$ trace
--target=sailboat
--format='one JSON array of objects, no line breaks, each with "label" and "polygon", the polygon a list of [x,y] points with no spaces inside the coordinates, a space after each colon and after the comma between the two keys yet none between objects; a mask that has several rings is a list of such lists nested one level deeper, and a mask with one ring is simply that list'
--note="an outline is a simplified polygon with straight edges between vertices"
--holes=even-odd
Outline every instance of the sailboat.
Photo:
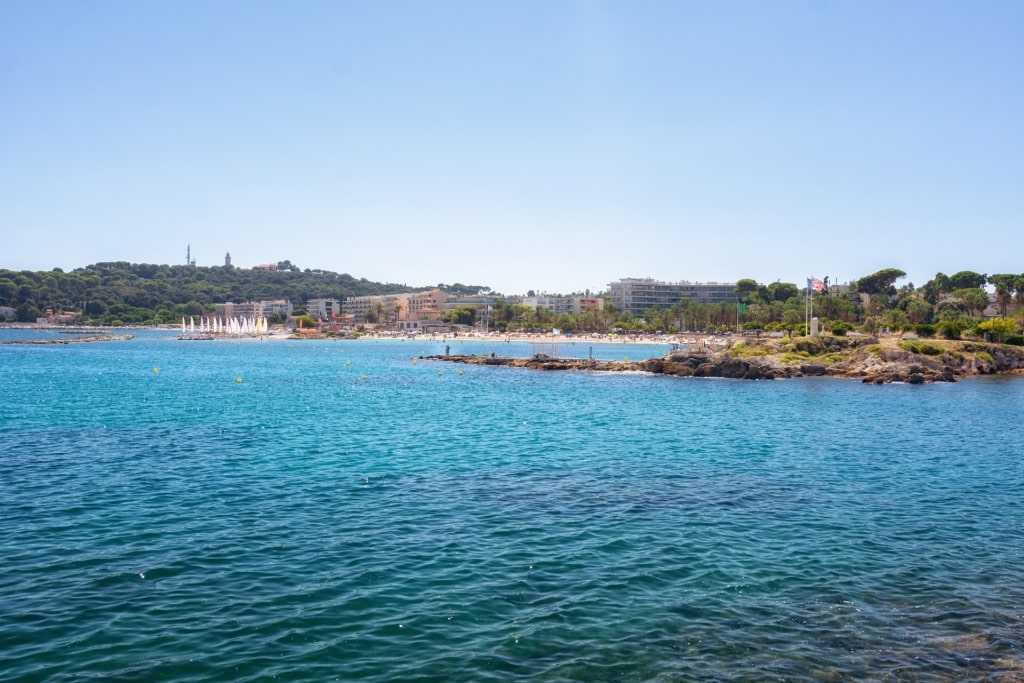
[{"label": "sailboat", "polygon": [[184,317],[182,317],[182,332],[178,339],[183,340],[214,340],[213,334],[207,331],[202,316],[200,319],[200,329],[197,334],[194,318],[190,316],[189,323],[187,331]]}]

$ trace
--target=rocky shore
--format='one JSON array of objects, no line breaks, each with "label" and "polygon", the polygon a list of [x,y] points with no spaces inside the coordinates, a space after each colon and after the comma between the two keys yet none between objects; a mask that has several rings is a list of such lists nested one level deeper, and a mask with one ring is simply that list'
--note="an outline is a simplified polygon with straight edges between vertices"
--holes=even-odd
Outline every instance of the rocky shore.
[{"label": "rocky shore", "polygon": [[51,345],[75,343],[103,342],[110,341],[120,341],[133,339],[135,335],[117,335],[106,334],[102,335],[78,336],[70,336],[63,338],[29,339],[0,341],[0,344],[7,345]]},{"label": "rocky shore", "polygon": [[967,376],[990,374],[1024,374],[1024,348],[981,342],[861,338],[822,337],[802,339],[740,342],[718,352],[674,351],[663,357],[639,361],[612,361],[539,357],[523,358],[466,355],[428,356],[426,360],[547,370],[611,372],[645,372],[682,377],[710,377],[757,380],[820,376],[861,379],[865,383],[879,384],[897,382],[916,384],[930,382],[952,382]]}]

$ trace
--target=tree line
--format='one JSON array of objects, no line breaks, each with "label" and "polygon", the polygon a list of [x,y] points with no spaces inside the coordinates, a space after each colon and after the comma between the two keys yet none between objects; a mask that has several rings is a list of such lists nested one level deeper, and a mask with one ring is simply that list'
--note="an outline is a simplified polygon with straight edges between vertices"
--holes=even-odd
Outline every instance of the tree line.
[{"label": "tree line", "polygon": [[[34,321],[48,312],[77,312],[76,323],[107,324],[171,324],[186,316],[212,315],[215,303],[287,299],[296,305],[296,314],[304,313],[303,304],[310,299],[389,294],[414,291],[406,285],[373,282],[325,270],[300,269],[289,261],[281,261],[276,270],[103,262],[70,271],[0,271],[0,305],[13,309],[16,321]],[[918,289],[912,283],[897,285],[907,274],[896,268],[886,268],[843,287],[834,285],[814,295],[814,311],[824,329],[840,334],[857,328],[869,334],[884,329],[913,330],[925,336],[940,335],[955,339],[968,330],[978,331],[991,289],[999,315],[1005,322],[995,335],[1004,338],[1018,334],[1024,323],[1024,274],[985,274],[967,270],[948,275],[940,272]],[[793,283],[758,284],[754,279],[741,279],[735,284],[736,302],[707,304],[685,298],[665,308],[651,308],[638,318],[607,303],[603,310],[556,314],[548,309],[524,306],[499,297],[486,319],[488,329],[503,331],[556,329],[580,333],[761,330],[802,332],[805,318],[805,289]],[[482,321],[475,307],[465,306],[449,315],[451,322],[472,325]],[[486,286],[441,283],[437,287],[457,296],[491,291]],[[377,317],[386,322],[389,312],[380,311]]]},{"label": "tree line", "polygon": [[[833,285],[813,294],[813,311],[823,329],[840,335],[856,329],[871,334],[884,330],[916,332],[923,336],[958,338],[966,332],[987,333],[1001,340],[1018,336],[1024,325],[1024,274],[1002,274],[990,275],[964,270],[947,276],[941,272],[918,289],[912,283],[896,286],[907,273],[895,268],[887,268],[842,286]],[[741,279],[735,284],[736,302],[707,304],[684,298],[668,307],[648,308],[639,318],[606,302],[603,310],[590,310],[580,314],[560,313],[498,300],[487,321],[490,330],[509,331],[558,329],[577,333],[638,332],[648,333],[686,331],[715,332],[733,330],[805,333],[806,288],[783,282],[760,284],[752,279]],[[986,286],[991,286],[1000,318],[983,322],[982,315],[990,303]],[[452,322],[471,324],[478,322],[477,310],[469,308],[451,316]]]},{"label": "tree line", "polygon": [[[870,334],[885,329],[893,331],[913,331],[923,336],[943,336],[954,340],[967,332],[983,333],[1002,340],[1019,335],[1024,325],[1024,274],[985,274],[967,270],[948,275],[940,272],[918,289],[911,282],[897,287],[897,281],[906,277],[906,273],[896,268],[887,268],[856,280],[849,289],[831,287],[813,297],[813,311],[825,328],[841,335],[856,328]],[[784,329],[791,332],[803,327],[804,297],[791,297],[782,302],[773,292],[751,280],[742,280],[737,283],[737,296],[742,308],[741,323],[747,330]],[[992,286],[998,320],[983,321],[983,313],[991,303],[987,286]]]},{"label": "tree line", "polygon": [[58,268],[50,271],[22,271],[0,270],[0,306],[14,308],[17,321],[32,322],[49,310],[55,313],[77,312],[76,323],[115,325],[124,324],[165,324],[180,321],[181,317],[212,314],[216,303],[288,299],[299,308],[311,298],[332,298],[342,300],[346,297],[412,291],[408,286],[374,282],[324,270],[303,270],[284,260],[276,270],[236,268],[232,266],[207,267],[103,262],[65,272]]}]

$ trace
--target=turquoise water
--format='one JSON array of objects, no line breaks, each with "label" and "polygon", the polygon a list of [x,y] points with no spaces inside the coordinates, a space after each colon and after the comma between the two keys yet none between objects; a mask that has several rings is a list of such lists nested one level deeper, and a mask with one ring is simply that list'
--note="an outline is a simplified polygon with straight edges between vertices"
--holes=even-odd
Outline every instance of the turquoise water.
[{"label": "turquoise water", "polygon": [[[130,342],[0,347],[0,458],[0,681],[118,680],[613,681],[1020,680],[1024,672],[1024,479],[1020,425],[1024,422],[1024,380],[983,377],[950,385],[878,386],[821,378],[757,383],[627,374],[559,373],[414,361],[415,356],[444,352],[442,342],[180,342],[169,334],[143,333]],[[452,353],[530,353],[530,345],[452,342]],[[667,347],[594,345],[595,357],[640,359]]]}]

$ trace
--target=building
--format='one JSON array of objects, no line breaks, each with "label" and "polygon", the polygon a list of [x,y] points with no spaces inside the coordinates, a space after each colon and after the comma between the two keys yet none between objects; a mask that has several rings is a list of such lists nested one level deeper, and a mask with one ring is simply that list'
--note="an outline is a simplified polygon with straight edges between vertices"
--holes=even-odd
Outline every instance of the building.
[{"label": "building", "polygon": [[235,318],[258,318],[267,317],[280,313],[290,318],[293,311],[293,306],[289,300],[273,300],[269,301],[238,303],[229,302],[216,304],[214,316],[224,319]]},{"label": "building", "polygon": [[230,252],[226,252],[224,264],[226,268],[232,265]]},{"label": "building", "polygon": [[364,322],[369,318],[378,318],[378,322],[394,322],[399,329],[420,330],[424,328],[423,323],[438,321],[449,310],[446,306],[451,297],[441,289],[433,289],[410,293],[349,297],[342,303],[341,310],[345,315],[351,315],[356,323]]},{"label": "building", "polygon": [[258,302],[237,303],[229,302],[216,304],[215,309],[215,316],[222,319],[245,318],[251,318],[262,317],[262,305]]},{"label": "building", "polygon": [[360,323],[366,321],[368,317],[378,318],[378,322],[384,322],[395,315],[395,307],[400,305],[399,297],[405,295],[391,294],[385,295],[375,295],[351,297],[346,298],[342,304],[342,312],[346,315],[352,315],[355,322]]},{"label": "building", "polygon": [[521,305],[536,309],[543,309],[551,311],[556,315],[567,314],[580,315],[589,310],[603,310],[604,304],[604,299],[597,297],[565,296],[536,296],[532,297],[521,297],[517,302]]},{"label": "building", "polygon": [[735,283],[705,283],[682,281],[673,283],[658,281],[652,279],[624,278],[608,285],[608,299],[614,306],[636,317],[642,317],[649,308],[667,308],[685,299],[704,304],[734,303],[738,300],[735,291]]},{"label": "building", "polygon": [[443,313],[443,307],[450,297],[447,293],[439,288],[428,290],[405,295],[405,313],[404,320],[408,322],[418,322],[439,320]]},{"label": "building", "polygon": [[331,298],[317,298],[306,301],[306,306],[308,315],[324,320],[328,320],[333,319],[336,315],[340,315],[342,310],[341,301]]},{"label": "building", "polygon": [[262,315],[268,317],[275,314],[282,314],[288,318],[292,317],[293,310],[293,306],[290,300],[272,300],[268,301],[263,301],[259,302]]}]

